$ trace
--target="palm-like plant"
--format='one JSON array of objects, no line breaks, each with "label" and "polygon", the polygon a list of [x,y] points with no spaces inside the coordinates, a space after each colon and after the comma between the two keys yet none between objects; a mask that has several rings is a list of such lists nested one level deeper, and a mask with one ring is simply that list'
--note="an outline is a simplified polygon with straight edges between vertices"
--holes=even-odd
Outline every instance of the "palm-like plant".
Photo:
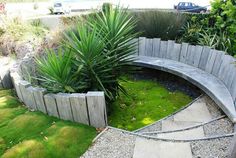
[{"label": "palm-like plant", "polygon": [[48,91],[55,92],[75,92],[75,88],[76,82],[75,78],[73,76],[73,69],[72,71],[73,65],[72,60],[72,56],[71,52],[67,49],[63,51],[60,49],[57,53],[53,50],[47,50],[46,56],[42,58],[36,58],[36,61],[39,73],[40,73],[39,78],[38,78],[42,85],[48,89]]},{"label": "palm-like plant", "polygon": [[112,9],[99,13],[88,19],[88,22],[82,25],[78,24],[76,29],[66,32],[62,47],[65,47],[65,51],[70,49],[71,53],[65,52],[62,56],[59,52],[57,56],[54,52],[48,53],[48,57],[45,59],[38,60],[38,66],[42,76],[43,85],[47,88],[53,90],[69,91],[84,92],[91,90],[100,90],[105,92],[105,94],[109,100],[114,100],[119,90],[125,92],[125,91],[118,82],[118,78],[123,74],[133,70],[132,63],[133,59],[132,55],[136,44],[133,40],[137,33],[134,32],[136,21],[128,14],[126,10],[121,10],[120,8]]}]

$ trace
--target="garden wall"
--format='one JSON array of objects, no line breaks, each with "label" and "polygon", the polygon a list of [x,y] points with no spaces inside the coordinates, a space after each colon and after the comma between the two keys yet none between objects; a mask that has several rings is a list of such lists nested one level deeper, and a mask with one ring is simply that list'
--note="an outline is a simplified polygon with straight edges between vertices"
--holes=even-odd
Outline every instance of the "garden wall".
[{"label": "garden wall", "polygon": [[[47,90],[43,88],[37,87],[33,85],[29,82],[25,80],[23,76],[28,76],[23,73],[36,73],[32,68],[32,58],[30,57],[26,57],[13,67],[10,71],[10,76],[18,97],[29,109],[33,110],[37,110],[49,115],[65,120],[68,120],[85,124],[90,125],[97,128],[106,127],[107,125],[107,119],[106,106],[104,92],[97,92],[77,93],[69,94],[65,93],[61,93],[55,94],[47,93]],[[27,65],[31,65],[31,66],[27,67]]]},{"label": "garden wall", "polygon": [[144,56],[156,57],[161,58],[168,59],[176,61],[190,65],[196,67],[213,75],[221,80],[226,86],[232,96],[234,102],[235,107],[236,105],[236,81],[235,83],[236,77],[236,59],[233,57],[222,51],[219,51],[206,46],[192,45],[185,43],[180,44],[175,42],[171,40],[163,41],[159,38],[155,38],[151,39],[143,37],[134,40],[138,41],[137,51],[137,55]]},{"label": "garden wall", "polygon": [[10,77],[10,73],[9,69],[15,64],[15,61],[12,59],[8,57],[0,57],[0,88],[5,88],[7,89],[12,88],[13,85],[12,84]]}]

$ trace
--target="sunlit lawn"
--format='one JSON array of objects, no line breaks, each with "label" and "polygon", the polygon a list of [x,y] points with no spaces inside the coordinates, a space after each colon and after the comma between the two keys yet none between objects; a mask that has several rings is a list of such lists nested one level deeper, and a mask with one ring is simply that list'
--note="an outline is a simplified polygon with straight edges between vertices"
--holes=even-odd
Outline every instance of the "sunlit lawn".
[{"label": "sunlit lawn", "polygon": [[75,123],[64,121],[51,117],[39,112],[30,112],[18,102],[18,100],[12,96],[12,92],[9,90],[0,90],[0,157],[5,158],[76,158],[83,154],[89,146],[96,135],[96,130],[91,127]]},{"label": "sunlit lawn", "polygon": [[168,91],[166,88],[154,81],[148,80],[136,80],[129,77],[127,82],[120,82],[126,89],[129,94],[129,97],[122,94],[120,96],[117,100],[111,107],[111,112],[109,116],[109,125],[120,128],[128,130],[134,130],[144,126],[152,123],[174,112],[189,103],[192,99],[187,95],[179,91],[173,92]]}]

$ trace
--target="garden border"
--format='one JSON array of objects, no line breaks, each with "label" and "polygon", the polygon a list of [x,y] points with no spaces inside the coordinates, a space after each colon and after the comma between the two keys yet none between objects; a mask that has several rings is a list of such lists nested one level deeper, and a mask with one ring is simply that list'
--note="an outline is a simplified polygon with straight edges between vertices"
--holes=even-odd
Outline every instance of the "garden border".
[{"label": "garden border", "polygon": [[[26,57],[13,66],[10,70],[10,73],[8,79],[9,83],[11,80],[14,87],[19,100],[23,102],[28,108],[34,111],[40,111],[46,114],[62,119],[80,123],[92,126],[98,128],[102,128],[107,126],[107,117],[105,97],[104,92],[100,91],[90,91],[86,93],[71,93],[73,94],[65,93],[56,93],[58,94],[47,93],[47,90],[44,88],[34,86],[29,82],[24,79],[22,72],[28,70],[24,70],[25,66],[24,64],[33,64],[29,61],[33,58],[26,55]],[[30,72],[30,67],[28,69]]]}]

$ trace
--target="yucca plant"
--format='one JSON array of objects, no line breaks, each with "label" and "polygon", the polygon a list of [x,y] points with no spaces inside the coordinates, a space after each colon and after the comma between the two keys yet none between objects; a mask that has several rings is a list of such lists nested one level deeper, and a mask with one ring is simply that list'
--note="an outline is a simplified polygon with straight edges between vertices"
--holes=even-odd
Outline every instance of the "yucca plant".
[{"label": "yucca plant", "polygon": [[75,92],[76,90],[76,86],[77,84],[76,79],[73,73],[73,69],[72,54],[70,50],[66,49],[64,50],[60,49],[56,52],[53,50],[47,50],[46,52],[46,56],[41,58],[36,58],[36,62],[39,74],[40,77],[38,79],[42,85],[44,87],[48,89],[48,91],[55,92]]},{"label": "yucca plant", "polygon": [[119,83],[118,79],[122,74],[130,72],[134,70],[132,65],[134,49],[136,44],[133,40],[137,34],[134,30],[136,22],[126,11],[119,8],[113,9],[110,8],[109,12],[107,11],[91,16],[86,23],[77,25],[76,28],[66,32],[62,47],[64,51],[60,52],[49,51],[47,56],[41,59],[37,59],[37,62],[41,78],[42,85],[51,91],[74,92],[100,91],[104,91],[108,101],[114,100],[118,94],[118,90],[125,91]]}]

